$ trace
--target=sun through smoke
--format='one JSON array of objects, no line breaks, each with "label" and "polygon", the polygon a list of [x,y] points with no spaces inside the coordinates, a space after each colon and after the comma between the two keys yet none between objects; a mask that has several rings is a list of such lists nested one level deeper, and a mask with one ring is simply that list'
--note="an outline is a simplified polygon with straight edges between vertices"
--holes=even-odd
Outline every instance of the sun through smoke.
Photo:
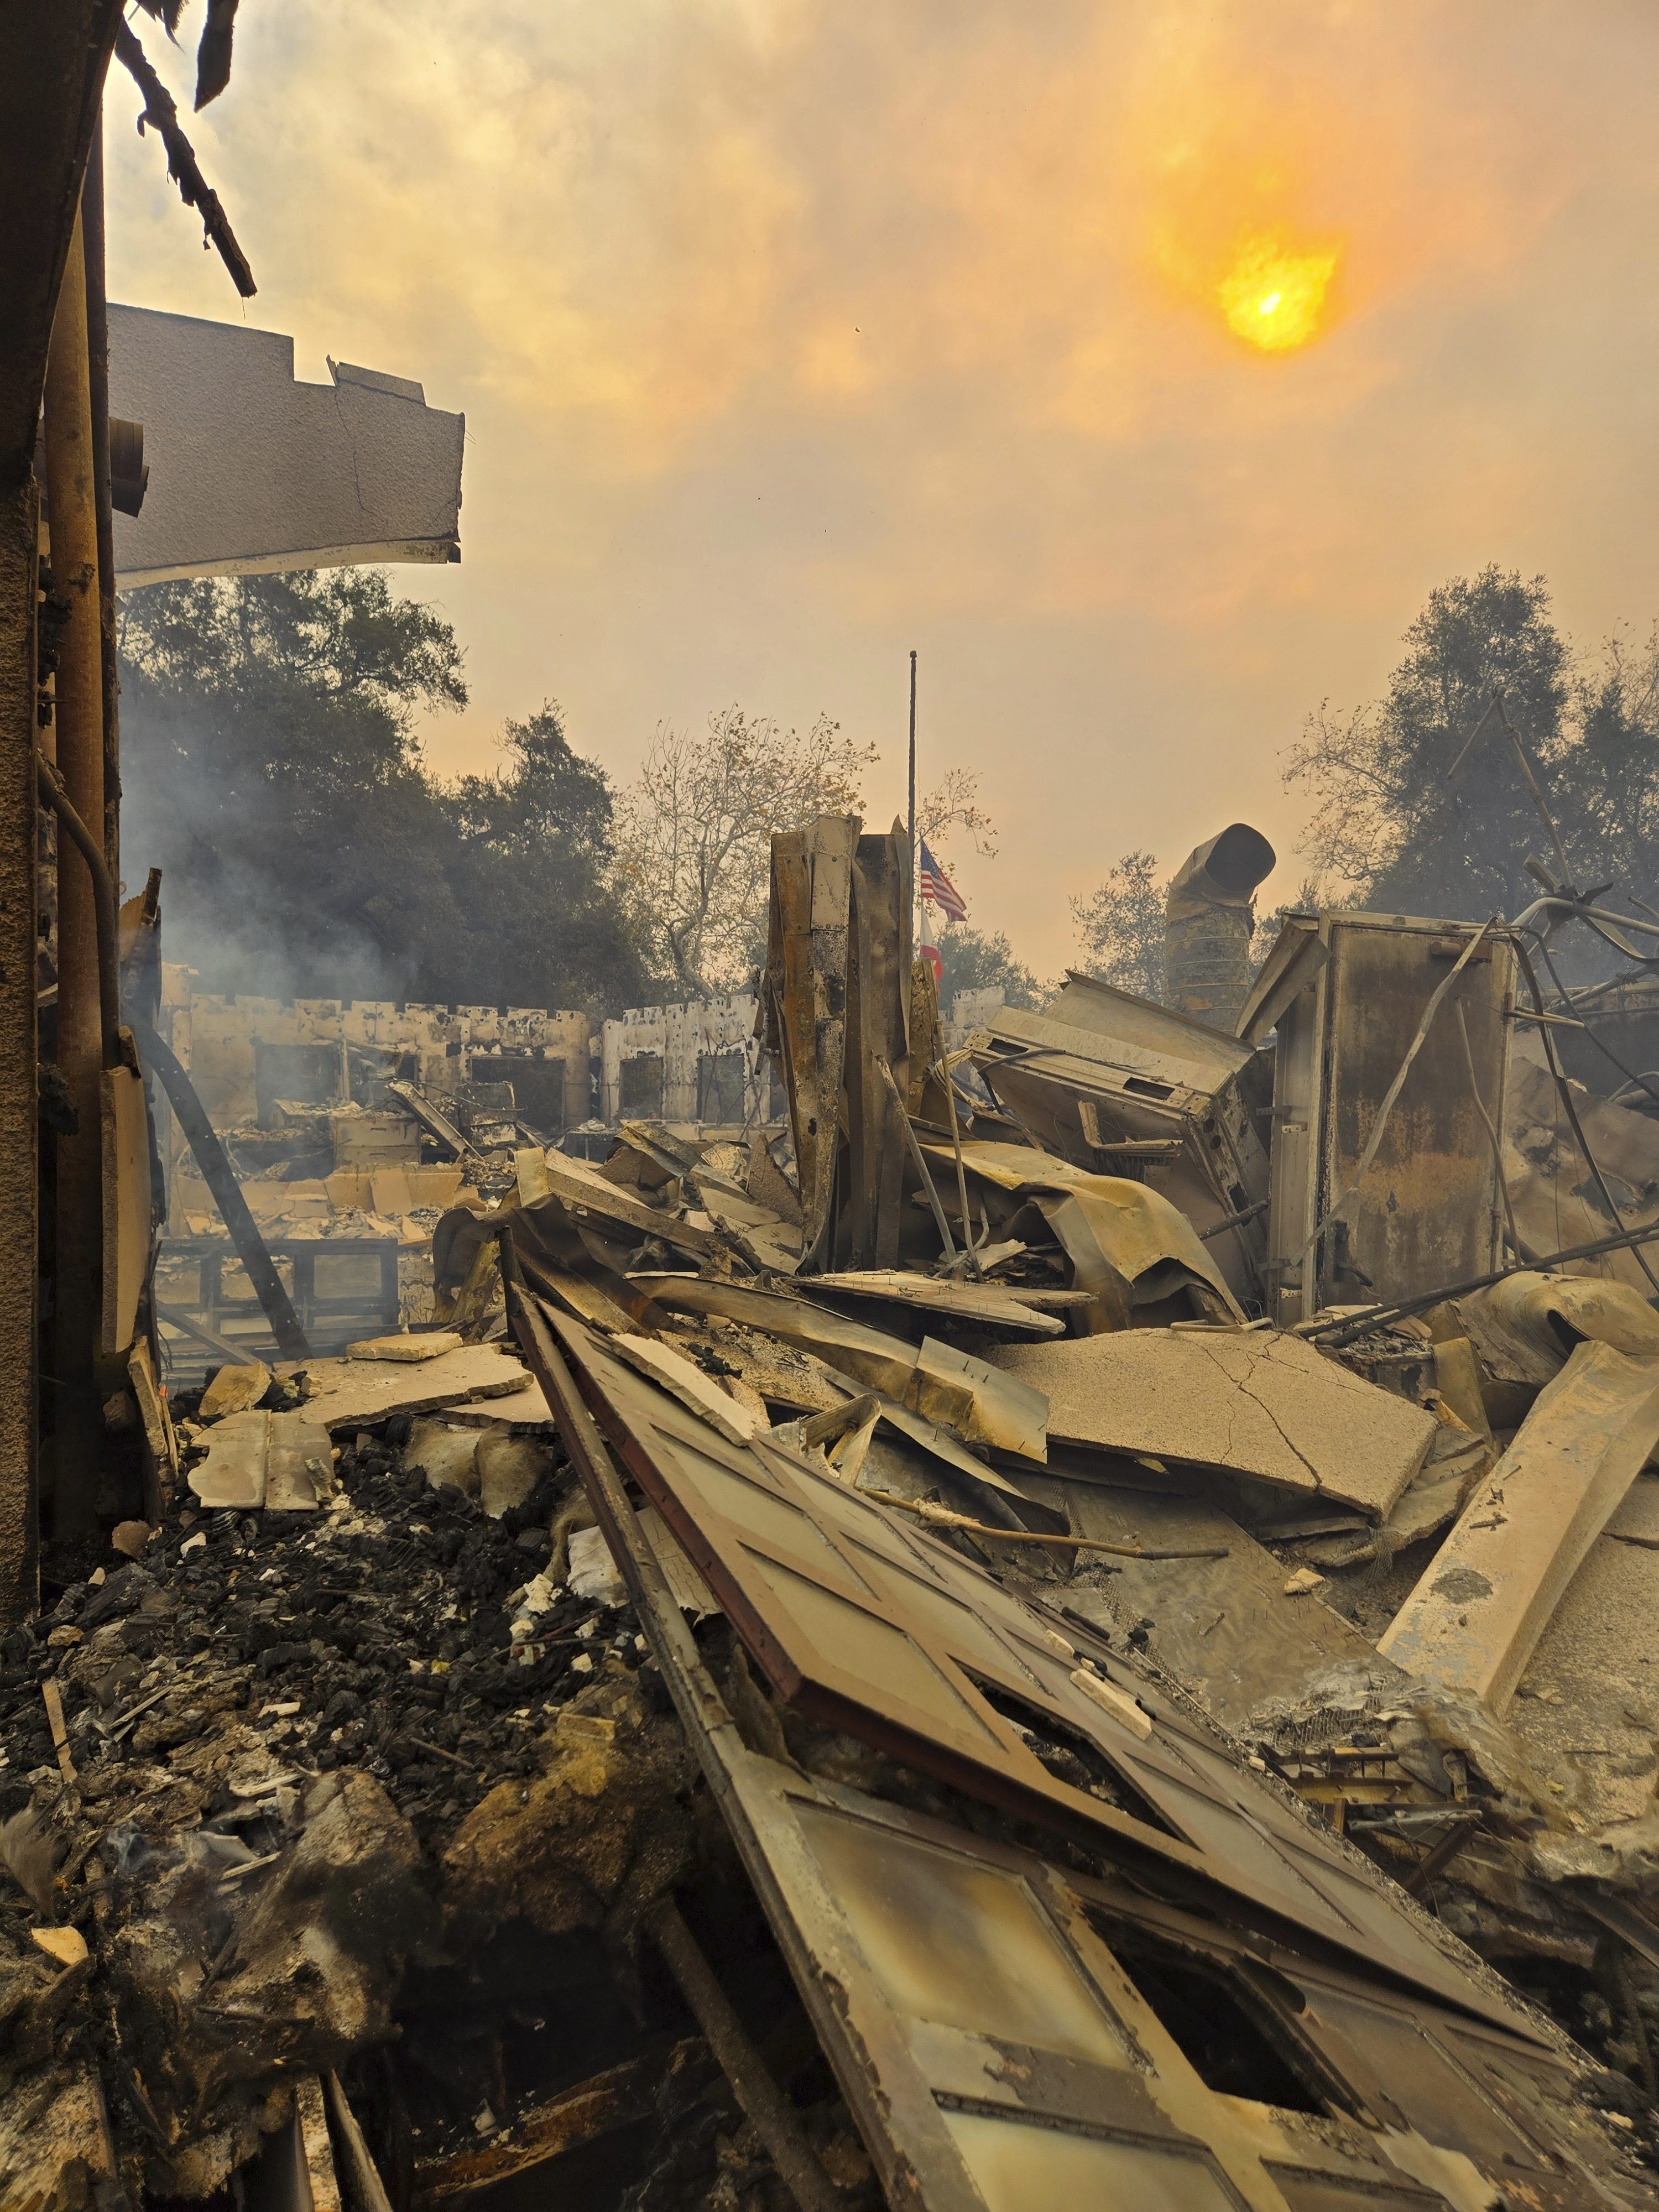
[{"label": "sun through smoke", "polygon": [[1336,251],[1296,252],[1278,234],[1254,237],[1243,242],[1218,288],[1217,296],[1228,326],[1239,338],[1264,351],[1287,351],[1305,344],[1317,334],[1328,288],[1339,259]]}]

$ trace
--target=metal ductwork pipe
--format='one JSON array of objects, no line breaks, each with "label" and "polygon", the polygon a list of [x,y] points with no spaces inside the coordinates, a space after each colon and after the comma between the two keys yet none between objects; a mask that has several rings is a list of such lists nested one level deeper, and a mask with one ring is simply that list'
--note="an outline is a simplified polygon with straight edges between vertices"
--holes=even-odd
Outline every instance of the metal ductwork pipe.
[{"label": "metal ductwork pipe", "polygon": [[1266,837],[1248,824],[1236,822],[1194,850],[1172,878],[1167,893],[1165,939],[1166,1001],[1170,1007],[1224,1030],[1233,1030],[1248,993],[1255,891],[1276,865],[1276,853]]}]

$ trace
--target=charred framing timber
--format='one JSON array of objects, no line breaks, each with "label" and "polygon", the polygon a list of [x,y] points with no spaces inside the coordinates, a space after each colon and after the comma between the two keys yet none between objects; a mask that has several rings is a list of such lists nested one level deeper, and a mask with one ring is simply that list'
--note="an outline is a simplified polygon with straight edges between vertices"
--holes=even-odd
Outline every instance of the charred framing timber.
[{"label": "charred framing timber", "polygon": [[36,655],[40,514],[29,459],[35,446],[48,349],[119,9],[116,0],[65,0],[50,9],[10,9],[0,14],[0,143],[5,147],[6,221],[0,227],[0,295],[6,302],[6,344],[0,351],[0,1364],[13,1382],[0,1407],[0,1621],[13,1622],[32,1609],[36,1598],[35,1395],[37,1309],[39,1304],[35,829]]},{"label": "charred framing timber", "polygon": [[134,1028],[141,1059],[158,1076],[218,1206],[236,1252],[252,1281],[283,1358],[303,1359],[309,1356],[308,1342],[250,1211],[217,1133],[202,1108],[189,1078],[167,1044],[148,1024],[135,1018]]},{"label": "charred framing timber", "polygon": [[38,1598],[35,1461],[38,1276],[38,1150],[36,959],[35,609],[38,566],[38,498],[32,478],[0,498],[0,1364],[13,1381],[0,1398],[0,1626],[9,1627],[33,1612]]},{"label": "charred framing timber", "polygon": [[843,1175],[838,1185],[833,1263],[856,1268],[891,1267],[897,1257],[906,1165],[899,1096],[908,1080],[908,983],[911,964],[912,876],[909,851],[902,824],[896,822],[890,835],[859,836],[852,864],[845,1075],[848,1142]]},{"label": "charred framing timber", "polygon": [[840,1106],[845,1073],[853,866],[860,827],[856,817],[828,817],[773,839],[769,943],[762,1014],[766,1044],[782,1075],[787,1091],[803,1217],[801,1269],[821,1265],[830,1233],[839,1143]]},{"label": "charred framing timber", "polygon": [[102,976],[100,889],[91,852],[102,860],[105,810],[103,706],[105,682],[82,218],[77,211],[53,323],[45,386],[45,445],[52,574],[69,608],[58,642],[52,724],[41,737],[65,801],[88,831],[88,869],[59,866],[55,1059],[64,1074],[79,1123],[76,1135],[60,1137],[57,1152],[56,1278],[50,1370],[57,1379],[54,1401],[55,1516],[59,1533],[83,1533],[93,1524],[92,1492],[103,1449],[99,1392],[94,1364],[100,1332],[105,1238],[101,1078],[112,1063],[108,988]]},{"label": "charred framing timber", "polygon": [[650,1933],[726,2077],[739,2106],[753,2124],[801,2212],[836,2212],[839,2194],[814,2153],[796,2113],[768,2069],[676,1905],[670,1901],[660,1907],[650,1923]]}]

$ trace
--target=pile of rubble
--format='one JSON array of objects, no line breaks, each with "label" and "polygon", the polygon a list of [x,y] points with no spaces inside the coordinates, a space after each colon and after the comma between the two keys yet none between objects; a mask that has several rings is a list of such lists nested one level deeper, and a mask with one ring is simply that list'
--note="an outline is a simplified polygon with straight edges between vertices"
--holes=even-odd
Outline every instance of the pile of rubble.
[{"label": "pile of rubble", "polygon": [[497,1202],[446,1212],[434,1236],[434,1322],[332,1359],[229,1365],[163,1419],[169,1466],[152,1520],[53,1563],[52,1607],[3,1646],[0,1856],[9,1873],[0,1980],[0,2203],[639,2208],[1122,2203],[1560,2208],[1651,2202],[1659,1996],[1659,1328],[1639,1253],[1659,1208],[1659,1128],[1567,1081],[1542,1007],[1516,1041],[1520,931],[1386,916],[1296,915],[1247,994],[1250,832],[1213,840],[1180,877],[1180,941],[1199,971],[1182,1012],[1073,976],[1041,1014],[1000,1013],[963,1054],[945,1051],[929,969],[912,959],[907,842],[831,819],[776,840],[763,1019],[791,1111],[787,1139],[708,1146],[629,1123],[602,1164],[521,1146]]}]

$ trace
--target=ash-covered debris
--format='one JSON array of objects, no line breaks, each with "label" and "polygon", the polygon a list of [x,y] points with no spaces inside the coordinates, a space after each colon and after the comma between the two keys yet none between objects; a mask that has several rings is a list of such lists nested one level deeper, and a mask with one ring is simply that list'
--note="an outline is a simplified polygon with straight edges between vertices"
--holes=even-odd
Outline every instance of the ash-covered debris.
[{"label": "ash-covered debris", "polygon": [[772,2203],[720,2075],[661,1972],[641,1970],[641,1925],[696,1856],[690,1758],[602,1544],[562,1462],[496,1519],[456,1487],[434,1487],[397,1433],[405,1420],[341,1452],[336,1494],[319,1513],[179,1513],[129,1562],[115,1555],[5,1643],[0,1684],[0,1857],[11,1878],[0,1905],[0,2094],[33,2069],[50,2089],[70,2051],[89,2055],[100,2078],[118,2166],[132,2199],[209,2197],[280,2133],[295,2074],[357,2069],[379,2148],[413,2188],[422,2168],[465,2154],[481,2172],[514,2172],[513,2118],[610,2069],[629,2068],[627,2099],[596,2093],[582,2110],[528,2132],[532,2166],[571,2137],[588,2165],[641,2169],[641,2204],[698,2203],[706,2182],[726,2204]]},{"label": "ash-covered debris", "polygon": [[[1635,1285],[1531,1267],[1504,1209],[1496,1106],[1508,1068],[1513,934],[1394,917],[1292,916],[1230,1034],[1082,977],[947,1053],[930,970],[911,957],[902,842],[843,819],[778,838],[763,1018],[792,1125],[740,1146],[629,1121],[602,1159],[517,1148],[501,1187],[437,1224],[431,1326],[350,1341],[344,1356],[221,1368],[203,1393],[138,1403],[158,1499],[88,1551],[52,1554],[49,1607],[1,1646],[0,2160],[27,2141],[27,2204],[263,2203],[296,2159],[354,2212],[581,2203],[600,2212],[734,2212],[1146,2194],[1110,2145],[1182,2162],[1195,2136],[1244,2201],[1287,2204],[1445,2182],[1556,2206],[1565,2176],[1614,2204],[1659,2160],[1659,1692],[1647,1694],[1659,1535],[1659,1320]],[[1293,1128],[1370,1133],[1312,1211]],[[1374,978],[1389,1032],[1365,1052],[1326,974]]]}]

